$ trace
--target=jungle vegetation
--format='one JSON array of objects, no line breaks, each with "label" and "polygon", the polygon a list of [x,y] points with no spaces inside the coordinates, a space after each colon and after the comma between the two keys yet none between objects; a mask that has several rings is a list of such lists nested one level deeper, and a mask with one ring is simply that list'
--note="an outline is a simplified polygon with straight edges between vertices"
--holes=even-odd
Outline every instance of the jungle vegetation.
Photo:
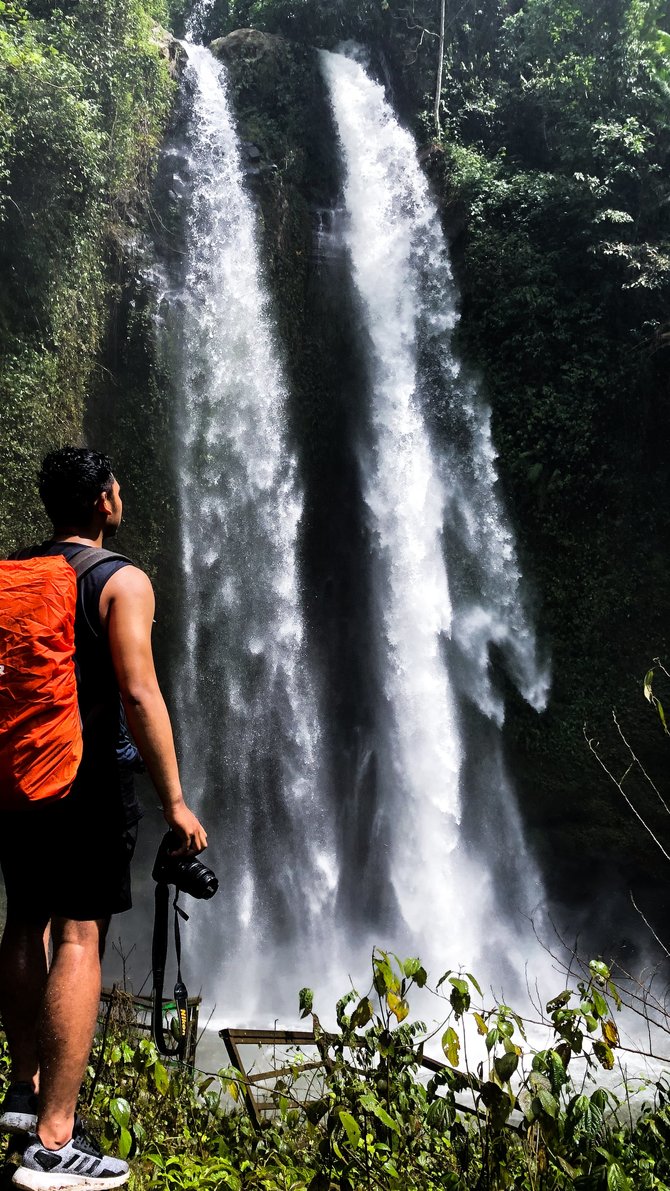
[{"label": "jungle vegetation", "polygon": [[[88,1125],[105,1148],[131,1159],[133,1191],[223,1191],[501,1191],[508,1188],[538,1191],[666,1191],[670,1183],[670,1089],[666,1073],[648,1064],[650,1046],[637,1051],[618,1023],[623,1000],[609,967],[600,959],[581,964],[574,956],[557,993],[546,1002],[536,989],[524,1014],[484,994],[473,974],[448,970],[433,984],[418,958],[402,960],[378,948],[373,951],[370,988],[362,995],[351,988],[336,1005],[334,1023],[325,1027],[315,1012],[311,989],[300,991],[300,1011],[313,1028],[317,1046],[258,1052],[253,1066],[266,1072],[263,1119],[259,1128],[244,1106],[245,1074],[230,1065],[206,1074],[161,1057],[153,1041],[134,1028],[131,998],[118,989],[96,1042],[83,1095]],[[655,1021],[654,1045],[665,1046],[667,1019],[651,988],[625,982],[623,1004]],[[419,996],[430,1025],[414,1016],[412,1003]],[[0,1084],[7,1078],[7,1053],[0,1044]],[[423,1055],[437,1051],[442,1059],[422,1068]]]}]

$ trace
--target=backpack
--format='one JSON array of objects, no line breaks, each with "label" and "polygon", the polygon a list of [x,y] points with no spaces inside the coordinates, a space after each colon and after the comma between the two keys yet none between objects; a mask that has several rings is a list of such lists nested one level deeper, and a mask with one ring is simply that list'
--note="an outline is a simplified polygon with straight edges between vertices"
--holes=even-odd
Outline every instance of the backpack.
[{"label": "backpack", "polygon": [[124,557],[96,547],[84,547],[69,562],[62,554],[21,557],[0,561],[0,810],[22,809],[36,802],[52,801],[66,797],[74,781],[83,752],[82,726],[78,703],[75,651],[75,622],[78,582],[99,564]]}]

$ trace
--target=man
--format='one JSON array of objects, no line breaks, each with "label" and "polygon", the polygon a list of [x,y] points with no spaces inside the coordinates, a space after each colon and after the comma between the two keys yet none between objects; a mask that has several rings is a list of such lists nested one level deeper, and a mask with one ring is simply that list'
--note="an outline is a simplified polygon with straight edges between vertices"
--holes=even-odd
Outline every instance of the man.
[{"label": "man", "polygon": [[[129,1174],[127,1163],[100,1155],[75,1120],[75,1108],[92,1044],[100,998],[101,958],[111,914],[131,908],[129,870],[140,813],[132,787],[133,737],[162,803],[165,819],[182,841],[178,854],[195,854],[206,848],[207,834],[183,800],[169,716],[156,679],[151,644],[154,597],[149,577],[127,560],[117,559],[98,565],[79,580],[75,632],[79,703],[84,739],[83,755],[72,790],[62,799],[0,814],[0,858],[7,894],[7,921],[0,949],[0,1009],[10,1051],[13,1081],[0,1114],[0,1127],[29,1133],[23,1160],[13,1179],[17,1186],[54,1189],[62,1186],[113,1187],[125,1183]],[[118,530],[122,514],[120,488],[106,456],[90,450],[67,447],[46,457],[40,476],[40,494],[54,529],[53,539],[29,554],[62,554],[70,561],[82,548],[99,547]],[[53,951],[50,967],[45,954],[50,935]]]}]

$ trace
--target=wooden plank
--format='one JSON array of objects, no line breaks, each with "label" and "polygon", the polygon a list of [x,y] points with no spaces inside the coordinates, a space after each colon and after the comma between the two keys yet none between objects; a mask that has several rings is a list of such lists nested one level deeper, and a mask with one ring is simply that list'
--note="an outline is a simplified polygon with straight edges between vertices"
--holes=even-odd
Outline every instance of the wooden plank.
[{"label": "wooden plank", "polygon": [[304,1044],[316,1045],[316,1040],[313,1032],[309,1031],[234,1029],[219,1030],[220,1035],[223,1039],[225,1034],[238,1045],[255,1044],[299,1045]]},{"label": "wooden plank", "polygon": [[[244,1080],[245,1098],[252,1122],[257,1129],[261,1128],[260,1114],[272,1111],[276,1108],[274,1101],[265,1099],[260,1102],[254,1098],[253,1089],[255,1084],[293,1072],[293,1067],[251,1075],[246,1072],[238,1047],[245,1045],[318,1045],[313,1031],[222,1029],[218,1033],[225,1045],[232,1063],[240,1072]],[[434,1073],[456,1070],[444,1062],[422,1054],[417,1060],[421,1067]],[[473,1106],[455,1101],[456,1108],[463,1113],[481,1118],[483,1114]],[[322,1067],[326,1070],[323,1060],[302,1064],[299,1070],[315,1070]],[[476,1077],[470,1077],[470,1086],[474,1092],[481,1086]],[[323,1033],[318,1040],[327,1044],[329,1037],[327,1033]],[[518,1126],[509,1123],[508,1128],[518,1132]],[[300,1106],[305,1109],[310,1102],[306,1102]]]},{"label": "wooden plank", "polygon": [[281,1068],[277,1068],[271,1071],[247,1075],[251,1083],[259,1083],[272,1078],[276,1079],[286,1075],[300,1074],[304,1071],[323,1069],[323,1062],[320,1060],[315,1062],[301,1063],[296,1066],[292,1066]]},{"label": "wooden plank", "polygon": [[237,1046],[237,1037],[245,1031],[223,1029],[218,1032],[226,1047],[231,1063],[242,1075],[244,1086],[244,1096],[252,1123],[256,1129],[260,1129],[261,1121],[257,1105],[253,1095],[251,1086]]}]

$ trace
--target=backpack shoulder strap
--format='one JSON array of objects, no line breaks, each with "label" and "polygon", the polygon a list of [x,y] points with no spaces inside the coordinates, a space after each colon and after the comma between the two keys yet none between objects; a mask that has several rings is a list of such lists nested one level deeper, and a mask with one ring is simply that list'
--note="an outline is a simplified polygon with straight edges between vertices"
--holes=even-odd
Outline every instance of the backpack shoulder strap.
[{"label": "backpack shoulder strap", "polygon": [[99,547],[84,547],[68,560],[76,575],[78,582],[98,566],[106,562],[117,561],[122,561],[133,565],[130,559],[122,555]]}]

